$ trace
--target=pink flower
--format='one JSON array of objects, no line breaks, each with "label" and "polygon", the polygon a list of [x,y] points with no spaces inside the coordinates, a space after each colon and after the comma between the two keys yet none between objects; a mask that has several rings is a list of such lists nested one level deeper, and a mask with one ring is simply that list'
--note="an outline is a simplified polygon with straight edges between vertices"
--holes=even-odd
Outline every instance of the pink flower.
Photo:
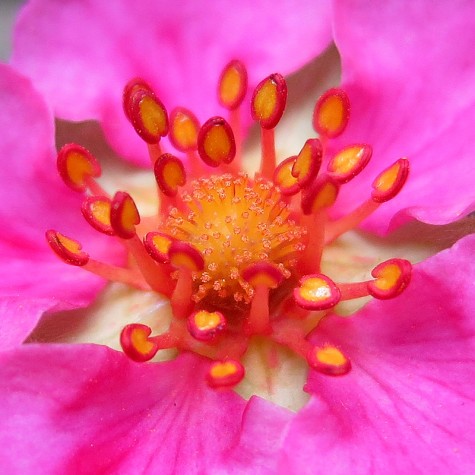
[{"label": "pink flower", "polygon": [[[303,189],[303,210],[310,207],[319,220],[314,222],[293,210],[299,224],[310,228],[310,245],[297,228],[284,229],[297,242],[307,243],[306,258],[299,257],[296,268],[290,260],[268,259],[267,265],[246,265],[238,272],[254,291],[243,285],[236,307],[244,305],[238,338],[210,345],[193,343],[219,315],[211,307],[204,326],[199,318],[191,319],[185,336],[174,331],[182,325],[178,319],[166,336],[148,338],[143,326],[131,325],[122,332],[122,347],[131,358],[146,359],[168,344],[228,362],[213,375],[205,358],[182,354],[172,362],[137,365],[107,347],[29,344],[2,354],[0,370],[5,389],[0,396],[4,426],[2,463],[13,472],[34,472],[39,465],[49,472],[178,471],[188,473],[315,473],[378,473],[390,467],[395,472],[472,472],[473,360],[474,235],[415,266],[409,288],[410,264],[397,258],[376,270],[375,281],[349,285],[335,284],[319,273],[318,224],[325,226],[326,211],[317,204],[339,190],[343,172],[334,159],[328,166],[333,178],[318,179],[331,190],[297,181],[282,166],[273,178],[284,189]],[[402,193],[380,207],[362,224],[380,233],[414,218],[436,224],[452,222],[473,210],[474,194],[469,174],[473,169],[469,147],[473,134],[473,77],[475,68],[466,55],[474,40],[473,5],[463,1],[452,10],[421,3],[402,8],[396,1],[377,7],[338,1],[333,7],[334,37],[342,58],[344,87],[353,105],[348,129],[336,140],[322,102],[315,115],[327,158],[349,143],[372,143],[374,158],[354,182],[344,186],[332,210],[335,221],[327,226],[327,236],[355,226],[374,208],[375,196],[396,195],[405,180],[406,161],[396,162],[399,168],[376,181],[372,197],[359,214],[338,220],[369,197],[370,181],[402,155],[411,158],[411,177]],[[218,29],[200,28],[215,17],[208,12],[203,24],[184,26],[163,8],[160,50],[163,55],[158,74],[153,69],[150,34],[141,11],[108,10],[108,30],[85,4],[55,5],[37,0],[26,9],[19,24],[14,65],[31,78],[61,118],[98,118],[118,151],[138,162],[143,145],[123,129],[118,98],[123,82],[139,73],[153,83],[164,103],[189,105],[206,119],[216,111],[204,97],[212,97],[211,82],[223,65],[236,54],[249,62],[251,86],[275,68],[290,72],[319,51],[328,37],[327,27],[319,28],[287,11],[282,23],[275,18],[259,40],[244,42],[224,33],[234,26],[223,15]],[[2,236],[3,271],[11,281],[2,298],[2,321],[8,348],[23,340],[43,312],[89,304],[101,286],[98,281],[54,260],[41,243],[41,228],[54,227],[82,242],[89,254],[119,265],[117,247],[81,229],[71,210],[80,205],[51,174],[53,154],[51,113],[27,79],[2,66],[3,156],[15,158],[5,161],[2,188],[5,192],[3,219],[11,225]],[[266,333],[269,323],[273,340],[287,345],[312,365],[306,387],[313,397],[297,415],[255,397],[247,403],[233,392],[208,389],[205,380],[218,387],[237,382],[242,341],[247,344],[247,333]],[[160,261],[165,255],[178,269],[176,277],[182,293],[168,289],[169,273],[157,282],[139,260],[145,279],[131,270],[116,279],[142,285],[167,285],[175,318],[190,313],[189,266],[201,273],[205,254],[193,236],[185,240],[180,230],[164,252],[156,233],[147,238],[149,252]],[[285,311],[276,304],[268,321],[267,291],[290,276],[302,282],[292,284],[297,304],[326,314],[307,340],[302,332],[313,319],[295,320],[292,315],[301,312],[292,299],[284,300]],[[233,143],[223,122],[215,121],[202,129],[200,155],[209,161],[227,160]],[[114,196],[110,221],[115,232],[134,239],[136,219],[128,194]],[[184,177],[178,161],[169,157],[156,160],[155,175],[166,200],[179,205],[169,190]],[[350,319],[327,312],[341,299],[370,294],[380,299],[404,292],[392,301],[373,300]],[[93,268],[84,253],[55,232],[49,234],[50,243],[65,260]],[[169,54],[179,44],[191,48],[199,37],[210,43],[208,33],[220,47],[202,56]],[[263,130],[264,150],[263,175],[272,178],[272,134]],[[227,151],[222,155],[206,147],[206,131],[218,130]],[[263,87],[277,87],[274,113],[285,101],[283,78],[273,75]],[[284,51],[274,43],[286,30],[304,38]],[[133,26],[138,43],[118,42],[120,21]],[[89,38],[66,22],[68,18],[84,18],[92,32]],[[336,126],[345,125],[346,95],[339,90],[326,97],[344,104]],[[131,98],[127,111],[136,126],[143,116]],[[452,37],[462,31],[456,43],[434,41],[434,31]],[[265,126],[267,118],[254,97],[253,112]],[[212,296],[219,310],[226,314],[226,296]],[[471,219],[466,220],[457,236],[473,232]],[[72,178],[65,148],[63,177]],[[287,162],[301,169],[309,162],[301,158]],[[136,90],[154,104],[155,99],[140,85]],[[210,294],[193,291],[209,305]],[[57,78],[66,73],[69,80],[58,87]],[[166,165],[179,167],[175,174],[167,174]],[[60,31],[50,29],[53,14]],[[155,160],[159,146],[149,146]],[[36,47],[52,45],[44,54]],[[178,13],[189,18],[187,6]],[[68,92],[78,77],[80,86]],[[276,13],[272,7],[261,19]],[[213,184],[226,188],[222,178]],[[170,74],[161,74],[165,62]],[[153,271],[165,272],[161,263]]]}]

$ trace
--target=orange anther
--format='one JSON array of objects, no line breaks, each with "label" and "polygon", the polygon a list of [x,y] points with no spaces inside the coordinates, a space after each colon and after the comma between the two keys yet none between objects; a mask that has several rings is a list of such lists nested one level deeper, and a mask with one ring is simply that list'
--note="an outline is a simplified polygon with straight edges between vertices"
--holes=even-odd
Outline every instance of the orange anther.
[{"label": "orange anther", "polygon": [[123,350],[126,355],[133,360],[139,362],[143,362],[148,361],[154,357],[160,347],[153,338],[150,338],[151,328],[142,324],[128,324],[122,331],[120,337],[120,343]]},{"label": "orange anther", "polygon": [[274,172],[273,179],[275,185],[279,187],[280,191],[285,195],[294,195],[300,191],[300,186],[297,178],[292,175],[292,171],[297,157],[293,156],[288,158],[280,163],[276,168]]},{"label": "orange anther", "polygon": [[200,252],[195,247],[188,243],[179,241],[173,241],[169,248],[168,255],[171,264],[175,267],[192,271],[201,271],[204,267],[204,260]]},{"label": "orange anther", "polygon": [[216,337],[218,333],[220,333],[226,328],[226,321],[224,315],[219,311],[211,312],[204,310],[200,310],[195,312],[194,312],[189,316],[187,328],[191,335],[196,339],[200,341],[209,341]]},{"label": "orange anther", "polygon": [[153,95],[155,95],[150,85],[140,78],[134,78],[128,82],[124,88],[123,95],[123,107],[127,118],[132,122],[131,109],[131,105],[133,101],[133,97],[136,92],[141,91],[146,91]]},{"label": "orange anther", "polygon": [[198,137],[198,152],[203,161],[209,166],[216,167],[223,163],[229,164],[234,159],[236,152],[236,147],[233,133],[229,124],[222,117],[213,117],[206,122],[201,128]]},{"label": "orange anther", "polygon": [[352,179],[364,169],[368,163],[372,155],[372,148],[366,144],[357,144],[348,146],[339,151],[329,162],[327,168],[329,175],[340,184],[346,183]]},{"label": "orange anther", "polygon": [[160,263],[169,263],[169,258],[168,254],[171,245],[173,241],[174,241],[172,237],[166,234],[158,232],[150,232],[145,235],[144,241],[144,245],[147,251],[153,259]]},{"label": "orange anther", "polygon": [[110,198],[90,196],[83,201],[81,210],[84,217],[93,228],[107,235],[114,235],[115,233],[110,222],[111,203]]},{"label": "orange anther", "polygon": [[302,277],[300,281],[300,286],[294,289],[294,297],[297,304],[303,308],[311,310],[326,310],[336,305],[339,301],[341,297],[341,292],[334,282],[326,276],[322,274],[313,274]]},{"label": "orange anther", "polygon": [[170,125],[169,138],[174,147],[178,150],[184,152],[192,151],[197,149],[197,142],[200,126],[197,118],[192,112],[184,108],[174,108],[170,114]]},{"label": "orange anther", "polygon": [[215,361],[210,367],[207,377],[208,384],[212,387],[217,388],[229,388],[239,383],[243,378],[245,373],[244,368],[239,361],[229,359],[224,361]]},{"label": "orange anther", "polygon": [[76,266],[83,266],[87,264],[89,260],[89,255],[85,252],[81,250],[82,246],[79,242],[64,235],[54,230],[48,230],[45,235],[48,243],[51,248],[55,253],[59,257],[68,264]]},{"label": "orange anther", "polygon": [[318,210],[332,206],[335,202],[339,191],[339,186],[329,175],[322,175],[317,178],[310,186],[302,192],[302,198],[301,207],[304,214],[311,214],[317,212]]},{"label": "orange anther", "polygon": [[397,296],[406,288],[410,281],[412,273],[412,265],[408,260],[394,258],[381,263],[373,269],[372,276],[377,279],[368,283],[368,292],[374,297],[380,299],[389,299]]},{"label": "orange anther", "polygon": [[281,118],[286,105],[287,95],[287,86],[285,80],[282,75],[276,73],[271,75],[259,83],[253,94],[251,104],[251,114],[254,120],[259,122],[261,127],[265,129],[271,129],[275,127]]},{"label": "orange anther", "polygon": [[321,165],[322,157],[322,147],[321,142],[317,139],[308,139],[296,158],[292,170],[292,176],[296,177],[301,188],[307,187],[314,179],[317,175]]},{"label": "orange anther", "polygon": [[154,172],[157,183],[161,191],[166,195],[172,197],[176,195],[180,186],[184,186],[186,182],[186,173],[182,162],[176,157],[167,153],[162,155],[161,155],[155,163],[154,168]]},{"label": "orange anther", "polygon": [[92,154],[85,148],[76,144],[72,143],[63,146],[58,153],[57,162],[57,167],[60,175],[65,183],[71,188],[76,191],[85,191],[87,187],[87,181],[92,177],[99,177],[101,174],[101,169],[99,164]]},{"label": "orange anther", "polygon": [[135,226],[140,223],[140,216],[133,200],[130,195],[124,192],[117,192],[114,196],[111,207],[110,219],[111,225],[115,233],[120,237],[124,239],[129,239],[135,236],[136,233]]},{"label": "orange anther", "polygon": [[247,89],[247,72],[245,67],[239,60],[232,60],[223,70],[219,79],[218,94],[218,98],[221,104],[229,110],[234,110],[241,104],[245,96]]},{"label": "orange anther", "polygon": [[374,181],[372,185],[373,187],[372,198],[374,202],[381,203],[385,202],[396,196],[400,191],[404,185],[408,177],[409,171],[409,160],[402,158],[398,160],[391,166],[382,172]]},{"label": "orange anther", "polygon": [[243,279],[250,283],[255,288],[259,286],[263,286],[269,288],[276,288],[281,284],[284,278],[282,271],[274,264],[267,262],[257,262],[250,265],[243,270],[242,275]]},{"label": "orange anther", "polygon": [[314,110],[313,121],[314,129],[322,136],[330,138],[334,138],[340,135],[345,129],[349,120],[350,110],[350,102],[346,93],[342,89],[334,88],[325,92],[318,100]]},{"label": "orange anther", "polygon": [[351,362],[338,348],[328,345],[321,347],[315,347],[310,350],[307,356],[307,361],[312,368],[324,374],[332,376],[340,376],[348,373],[351,368]]}]

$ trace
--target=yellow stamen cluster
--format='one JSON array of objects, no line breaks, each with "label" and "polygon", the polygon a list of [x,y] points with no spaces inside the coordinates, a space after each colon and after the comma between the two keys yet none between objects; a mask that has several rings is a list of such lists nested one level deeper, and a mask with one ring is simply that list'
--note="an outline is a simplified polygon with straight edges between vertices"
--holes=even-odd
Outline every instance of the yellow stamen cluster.
[{"label": "yellow stamen cluster", "polygon": [[263,179],[250,180],[244,173],[237,176],[227,174],[198,179],[191,184],[191,190],[182,197],[186,210],[172,209],[166,223],[165,231],[175,238],[188,242],[197,248],[205,259],[205,270],[194,274],[194,301],[200,301],[206,297],[221,307],[227,299],[234,305],[238,303],[249,304],[254,291],[251,285],[242,278],[242,271],[251,264],[262,261],[269,261],[278,266],[286,279],[291,276],[296,263],[295,255],[304,250],[306,230],[295,223],[291,218],[291,214],[280,193],[273,184]]}]

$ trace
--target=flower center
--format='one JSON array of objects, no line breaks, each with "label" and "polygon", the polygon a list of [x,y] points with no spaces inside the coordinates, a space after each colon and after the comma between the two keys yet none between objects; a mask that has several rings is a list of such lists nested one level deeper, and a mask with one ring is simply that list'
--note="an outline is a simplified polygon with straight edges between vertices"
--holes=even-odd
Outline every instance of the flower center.
[{"label": "flower center", "polygon": [[[274,129],[284,112],[288,88],[282,75],[272,74],[255,87],[251,102],[251,116],[260,125],[262,158],[259,172],[252,178],[242,171],[241,109],[247,90],[247,73],[241,62],[232,60],[224,69],[218,84],[218,98],[229,114],[229,122],[221,117],[212,117],[201,126],[192,112],[178,107],[169,114],[150,86],[141,79],[134,79],[126,85],[123,98],[125,114],[148,148],[160,198],[158,215],[141,218],[133,198],[121,190],[111,197],[95,179],[101,174],[100,164],[87,149],[75,144],[68,144],[59,151],[57,164],[61,177],[72,189],[86,194],[82,209],[85,220],[98,231],[121,241],[129,255],[127,267],[117,267],[90,258],[80,243],[54,230],[46,231],[47,240],[54,252],[68,264],[82,267],[110,281],[121,282],[135,288],[154,291],[169,298],[173,315],[168,331],[154,336],[150,327],[137,323],[127,324],[120,336],[121,347],[132,360],[143,362],[152,359],[158,351],[173,348],[197,353],[212,359],[207,379],[211,387],[231,387],[240,382],[246,373],[242,362],[252,340],[266,338],[291,350],[316,370],[331,376],[345,375],[351,368],[351,363],[342,351],[329,343],[322,347],[314,347],[306,337],[339,302],[369,296],[385,300],[399,295],[410,282],[411,265],[407,260],[395,258],[381,263],[372,270],[372,279],[356,283],[337,283],[321,271],[322,251],[345,232],[354,228],[381,205],[399,192],[407,179],[409,167],[407,159],[399,159],[375,178],[368,199],[340,219],[330,220],[328,212],[337,199],[340,188],[359,174],[371,159],[372,149],[368,144],[350,144],[330,157],[326,150],[328,141],[342,134],[349,120],[350,102],[342,89],[330,89],[316,102],[313,125],[320,138],[310,138],[296,155],[286,158],[278,166],[274,142]],[[183,158],[162,151],[161,140],[166,135]]]}]

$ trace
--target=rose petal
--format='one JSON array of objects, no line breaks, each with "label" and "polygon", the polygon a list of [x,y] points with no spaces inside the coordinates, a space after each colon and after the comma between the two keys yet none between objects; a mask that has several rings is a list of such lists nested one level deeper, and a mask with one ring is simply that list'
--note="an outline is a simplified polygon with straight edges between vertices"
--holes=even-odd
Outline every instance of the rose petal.
[{"label": "rose petal", "polygon": [[384,205],[364,224],[366,228],[383,233],[393,217],[392,227],[414,217],[429,223],[440,224],[457,220],[475,209],[474,164],[472,146],[475,136],[473,125],[475,118],[475,63],[472,58],[475,41],[475,5],[472,1],[461,0],[449,5],[425,1],[413,2],[409,5],[396,1],[381,2],[377,4],[348,1],[335,3],[335,39],[342,58],[343,74],[343,88],[348,92],[352,104],[350,126],[336,146],[351,142],[368,142],[374,147],[373,159],[360,178],[347,187],[343,187],[338,203],[340,213],[352,208],[369,194],[371,180],[383,169],[399,158],[407,156],[411,163],[411,172],[407,184],[398,197]]},{"label": "rose petal", "polygon": [[330,2],[306,0],[297,4],[267,0],[240,2],[238,7],[219,2],[192,2],[168,3],[149,0],[138,3],[130,0],[122,0],[111,3],[59,2],[53,0],[31,1],[23,11],[16,28],[12,63],[31,78],[54,107],[56,115],[69,120],[97,119],[101,121],[110,140],[123,155],[140,163],[147,163],[146,150],[125,118],[122,110],[121,97],[124,84],[133,77],[140,76],[152,84],[169,111],[176,106],[185,106],[195,112],[202,122],[220,112],[216,97],[217,80],[223,67],[233,58],[243,60],[249,69],[250,86],[255,86],[259,80],[276,71],[287,74],[302,66],[326,47],[330,40]]},{"label": "rose petal", "polygon": [[475,261],[475,235],[461,240],[453,247],[416,266],[411,284],[401,296],[388,302],[374,301],[353,318],[330,317],[322,321],[314,336],[315,344],[327,341],[338,346],[352,361],[352,371],[345,376],[331,378],[312,372],[307,388],[316,395],[291,426],[284,444],[285,462],[290,473],[306,473],[306,467],[318,467],[322,473],[382,473],[389,469],[394,473],[471,473],[475,468],[473,449],[475,442],[472,423],[475,418],[475,359],[474,355],[475,329],[474,309],[475,295]]},{"label": "rose petal", "polygon": [[90,345],[26,345],[20,349],[0,355],[0,368],[2,425],[0,451],[2,469],[9,473],[38,473],[38,466],[45,473],[146,473],[150,471],[164,473],[204,473],[237,438],[245,402],[232,391],[213,391],[206,386],[205,375],[208,363],[191,355],[182,355],[173,362],[141,365],[131,362],[122,354],[105,347]]}]

